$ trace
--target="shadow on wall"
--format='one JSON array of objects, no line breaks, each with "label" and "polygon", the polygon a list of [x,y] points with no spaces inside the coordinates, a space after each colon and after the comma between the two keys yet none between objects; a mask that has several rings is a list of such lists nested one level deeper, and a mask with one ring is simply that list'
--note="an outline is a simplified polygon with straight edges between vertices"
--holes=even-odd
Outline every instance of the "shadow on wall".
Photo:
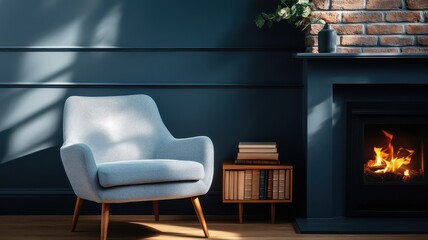
[{"label": "shadow on wall", "polygon": [[[258,0],[216,1],[203,2],[194,0],[166,4],[158,1],[107,1],[97,0],[55,1],[49,0],[35,1],[18,0],[14,1],[0,1],[0,28],[2,32],[0,46],[11,47],[86,47],[97,46],[142,47],[148,49],[140,53],[124,52],[115,53],[98,51],[92,52],[73,50],[45,50],[23,49],[16,51],[2,51],[0,57],[0,83],[37,83],[108,82],[191,83],[195,82],[213,84],[220,83],[251,83],[256,84],[268,82],[274,84],[283,82],[282,77],[276,76],[274,68],[281,68],[283,61],[291,53],[279,52],[259,52],[259,48],[285,47],[292,49],[303,47],[286,33],[292,30],[281,31],[278,29],[270,31],[257,29],[252,21],[254,15],[261,9],[270,9],[271,5],[264,8]],[[47,148],[59,145],[62,141],[60,132],[62,109],[65,98],[71,93],[67,88],[30,88],[4,87],[0,89],[0,141],[2,145],[0,154],[0,162],[5,162]],[[256,51],[218,53],[211,50],[218,48],[254,48]],[[156,50],[150,51],[154,48],[178,49],[183,48],[205,48],[206,52],[190,51],[169,52]]]},{"label": "shadow on wall", "polygon": [[[71,2],[67,1],[27,1],[20,0],[10,2],[0,1],[0,28],[5,34],[1,45],[8,47],[71,46],[79,46],[83,43],[114,45],[117,39],[121,13],[121,6],[118,2],[90,1]],[[14,88],[6,86],[0,89],[0,108],[2,112],[0,119],[0,136],[1,146],[0,164],[23,156],[56,146],[61,143],[62,111],[64,100],[68,94],[66,88],[58,89],[29,87],[23,88]],[[79,53],[68,51],[61,52],[45,51],[24,51],[17,52],[5,51],[1,53],[0,61],[8,64],[2,66],[1,83],[59,83],[74,82],[74,76],[77,71],[84,69],[78,67]],[[16,16],[20,16],[13,24],[9,24]]]},{"label": "shadow on wall", "polygon": [[[280,86],[290,84],[301,85],[300,63],[291,58],[291,53],[304,50],[304,34],[292,26],[279,24],[270,29],[258,29],[252,21],[257,12],[272,10],[271,1],[249,0],[229,0],[207,1],[193,0],[164,2],[155,0],[139,1],[95,0],[46,0],[30,1],[24,0],[0,1],[0,27],[2,31],[0,55],[0,177],[0,191],[5,187],[41,187],[45,188],[67,186],[65,177],[59,158],[58,149],[62,142],[62,112],[65,99],[70,95],[96,95],[138,93],[145,92],[150,93],[158,104],[165,123],[175,136],[208,135],[216,144],[216,158],[220,162],[235,156],[237,144],[241,139],[256,140],[274,139],[298,156],[303,155],[294,149],[301,147],[299,142],[289,136],[302,137],[296,126],[301,122],[292,115],[299,115],[300,89],[293,87],[289,89]],[[92,83],[99,84],[108,83],[156,84],[155,88],[95,88],[49,85],[53,84]],[[104,51],[97,49],[89,50],[85,47],[97,47],[142,48],[137,51],[112,49]],[[32,168],[35,175],[18,176],[20,168]],[[217,176],[213,187],[214,191],[221,189],[221,177]],[[192,88],[187,85],[205,85],[216,86],[207,88]],[[217,164],[217,174],[221,174],[221,164]],[[271,87],[258,89],[257,85],[266,85]],[[19,176],[21,184],[13,181]],[[183,87],[169,87],[180,83]],[[28,47],[50,47],[45,49]],[[235,88],[228,85],[244,86]]]}]

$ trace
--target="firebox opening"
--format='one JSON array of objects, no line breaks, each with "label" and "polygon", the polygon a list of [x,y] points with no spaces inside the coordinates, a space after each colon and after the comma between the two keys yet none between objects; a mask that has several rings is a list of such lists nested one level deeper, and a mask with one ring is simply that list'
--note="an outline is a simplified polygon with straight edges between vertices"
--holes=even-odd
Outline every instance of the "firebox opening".
[{"label": "firebox opening", "polygon": [[364,127],[364,184],[412,184],[423,183],[424,179],[424,136],[420,135],[424,132],[424,126],[418,124],[414,125],[386,124],[369,124]]},{"label": "firebox opening", "polygon": [[390,110],[375,104],[350,105],[350,119],[347,137],[346,191],[346,216],[368,216],[373,217],[398,216],[403,217],[428,216],[428,196],[427,192],[428,180],[425,176],[425,168],[427,161],[425,154],[428,150],[428,114],[420,108],[409,111],[398,108]]}]

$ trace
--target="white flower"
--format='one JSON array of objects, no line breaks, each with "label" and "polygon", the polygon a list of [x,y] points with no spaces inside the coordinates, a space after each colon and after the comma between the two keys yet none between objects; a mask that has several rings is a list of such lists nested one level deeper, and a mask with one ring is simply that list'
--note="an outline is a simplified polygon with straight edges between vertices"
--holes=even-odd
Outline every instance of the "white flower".
[{"label": "white flower", "polygon": [[309,4],[309,0],[298,0],[297,4]]},{"label": "white flower", "polygon": [[302,17],[306,17],[305,18],[309,16],[311,12],[311,8],[308,6],[306,6],[303,11],[302,13]]},{"label": "white flower", "polygon": [[284,8],[283,8],[278,11],[278,15],[284,19],[289,19],[291,16],[291,9],[288,7]]},{"label": "white flower", "polygon": [[282,17],[285,15],[286,11],[286,10],[287,9],[283,8],[279,10],[278,13],[279,16]]}]

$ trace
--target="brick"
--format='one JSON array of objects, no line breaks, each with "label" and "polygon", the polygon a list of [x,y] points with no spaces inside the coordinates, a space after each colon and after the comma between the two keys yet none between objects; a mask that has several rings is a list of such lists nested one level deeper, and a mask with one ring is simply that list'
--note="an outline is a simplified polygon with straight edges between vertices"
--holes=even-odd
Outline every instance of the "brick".
[{"label": "brick", "polygon": [[428,22],[428,12],[425,12],[424,16],[425,20],[425,22]]},{"label": "brick", "polygon": [[363,48],[363,52],[366,53],[398,53],[400,52],[400,48],[395,48],[379,47],[374,47],[372,48]]},{"label": "brick", "polygon": [[409,34],[428,34],[428,25],[426,24],[411,24],[407,26],[406,31]]},{"label": "brick", "polygon": [[421,15],[419,11],[401,11],[399,12],[386,12],[385,15],[385,20],[388,22],[417,22],[421,21]]},{"label": "brick", "polygon": [[373,36],[362,36],[354,35],[352,36],[346,35],[341,37],[341,45],[348,46],[372,46],[377,45],[377,37]]},{"label": "brick", "polygon": [[364,26],[361,24],[332,24],[333,29],[334,28],[338,35],[349,35],[362,34],[364,30]]},{"label": "brick", "polygon": [[415,10],[428,9],[428,1],[426,0],[406,0],[407,6],[408,9]]},{"label": "brick", "polygon": [[361,53],[362,51],[362,49],[357,47],[337,47],[336,52],[339,53]]},{"label": "brick", "polygon": [[402,1],[400,0],[367,0],[366,9],[372,10],[377,9],[381,10],[400,9],[402,8]]},{"label": "brick", "polygon": [[329,10],[330,0],[312,0],[313,6],[314,6],[314,10],[328,10],[328,8]]},{"label": "brick", "polygon": [[306,32],[307,34],[312,35],[316,35],[321,31],[324,26],[324,24],[311,24],[307,27]]},{"label": "brick", "polygon": [[316,47],[307,47],[306,50],[307,53],[318,53],[318,48]]},{"label": "brick", "polygon": [[305,42],[305,46],[310,47],[314,46],[318,46],[318,37],[316,36],[306,36]]},{"label": "brick", "polygon": [[381,22],[382,20],[382,14],[379,12],[345,12],[347,13],[343,13],[343,22],[357,23],[372,22]]},{"label": "brick", "polygon": [[365,0],[331,0],[331,9],[336,10],[352,10],[363,9],[364,7]]},{"label": "brick", "polygon": [[404,53],[428,53],[428,46],[427,48],[419,47],[410,47],[406,48],[403,48],[402,51]]},{"label": "brick", "polygon": [[424,46],[428,46],[428,36],[418,36],[417,39],[418,44]]},{"label": "brick", "polygon": [[369,24],[371,25],[367,25],[367,29],[366,30],[367,34],[373,35],[374,34],[403,34],[404,32],[404,25],[400,24]]},{"label": "brick", "polygon": [[381,46],[409,46],[414,44],[414,37],[410,36],[404,36],[397,35],[393,36],[380,36],[379,38],[379,42]]},{"label": "brick", "polygon": [[336,11],[313,11],[312,14],[313,17],[316,17],[322,19],[328,23],[337,23],[340,21],[341,13],[342,12]]}]

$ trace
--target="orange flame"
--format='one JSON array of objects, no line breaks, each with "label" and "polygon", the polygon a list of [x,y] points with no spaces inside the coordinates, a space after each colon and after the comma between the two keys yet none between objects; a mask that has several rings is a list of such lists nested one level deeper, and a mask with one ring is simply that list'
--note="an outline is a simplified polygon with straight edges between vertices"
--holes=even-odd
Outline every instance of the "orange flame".
[{"label": "orange flame", "polygon": [[[372,167],[381,168],[373,172],[378,173],[386,173],[388,172],[393,173],[397,173],[397,170],[403,166],[410,164],[411,160],[411,155],[415,152],[412,150],[401,148],[394,154],[394,147],[392,144],[393,135],[383,130],[382,131],[385,136],[386,136],[387,140],[386,144],[382,147],[374,147],[375,156],[375,160],[370,160],[366,163],[368,167]],[[409,174],[409,170],[404,170],[405,174]]]}]

